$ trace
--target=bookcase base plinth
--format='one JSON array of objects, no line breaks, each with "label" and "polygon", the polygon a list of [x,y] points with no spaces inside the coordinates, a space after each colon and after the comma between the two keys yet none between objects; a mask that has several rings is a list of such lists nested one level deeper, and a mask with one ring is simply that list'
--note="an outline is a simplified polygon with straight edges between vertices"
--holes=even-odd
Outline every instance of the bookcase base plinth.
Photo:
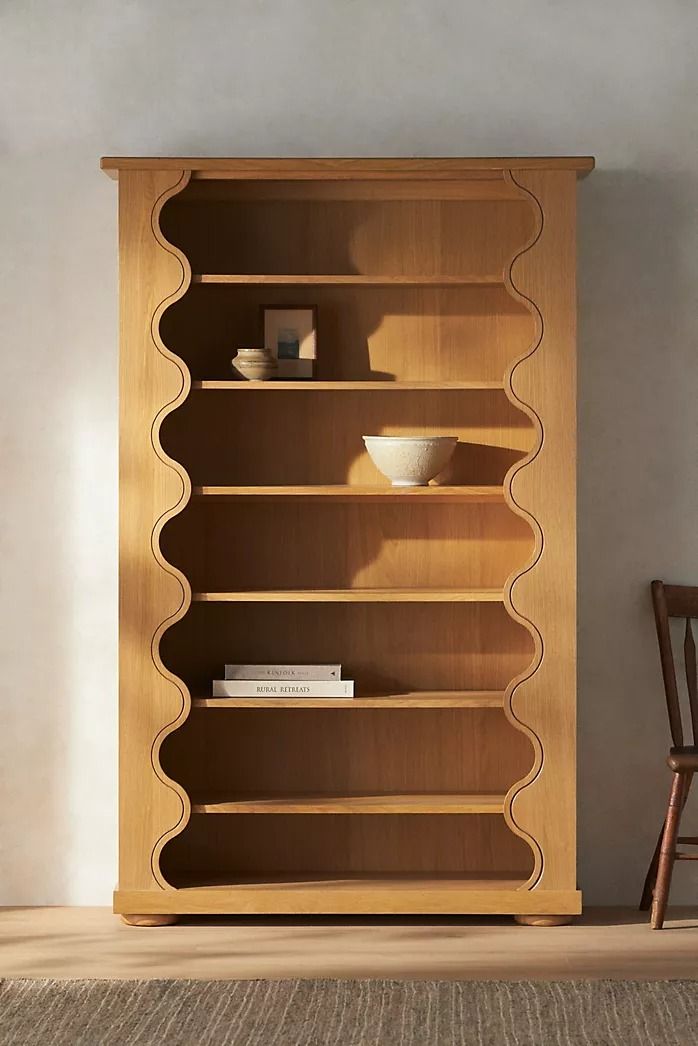
[{"label": "bookcase base plinth", "polygon": [[250,883],[151,891],[116,890],[114,897],[114,913],[135,912],[156,915],[253,915],[257,914],[302,915],[514,915],[519,920],[533,916],[568,919],[581,913],[582,897],[580,891],[549,891],[516,889],[508,880],[496,881],[482,880],[463,885],[454,880],[413,880],[408,883],[398,880],[380,880],[321,882]]}]

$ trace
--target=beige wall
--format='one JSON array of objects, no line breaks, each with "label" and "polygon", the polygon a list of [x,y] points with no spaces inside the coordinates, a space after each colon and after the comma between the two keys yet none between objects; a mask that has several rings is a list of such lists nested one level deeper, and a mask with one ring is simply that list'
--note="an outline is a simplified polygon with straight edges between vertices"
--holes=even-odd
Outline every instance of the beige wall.
[{"label": "beige wall", "polygon": [[[698,71],[692,52],[698,22],[694,0],[466,2],[462,0],[143,0],[7,0],[0,13],[0,67],[11,86],[2,91],[0,307],[3,328],[0,414],[2,467],[0,652],[3,722],[0,734],[0,902],[4,903],[108,903],[115,865],[116,634],[116,187],[97,171],[99,154],[399,155],[595,153],[600,169],[580,187],[580,878],[590,902],[635,902],[668,785],[661,754],[667,738],[647,590],[651,576],[698,581],[697,383],[698,157],[695,117]],[[677,869],[675,898],[695,898],[696,877],[685,864]]]}]

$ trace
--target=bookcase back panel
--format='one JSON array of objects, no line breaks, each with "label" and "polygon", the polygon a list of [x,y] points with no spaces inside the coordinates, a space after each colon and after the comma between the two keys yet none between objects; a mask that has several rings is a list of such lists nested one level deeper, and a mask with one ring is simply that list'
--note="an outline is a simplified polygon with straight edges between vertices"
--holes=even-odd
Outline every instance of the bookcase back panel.
[{"label": "bookcase back panel", "polygon": [[525,563],[533,551],[533,534],[529,524],[503,504],[398,504],[332,503],[317,497],[314,502],[223,502],[200,498],[171,521],[162,533],[161,548],[168,561],[182,569],[195,591],[231,591],[264,589],[445,588],[502,587],[510,573]]},{"label": "bookcase back panel", "polygon": [[161,859],[161,869],[170,885],[192,885],[219,878],[270,877],[293,874],[334,873],[338,876],[377,873],[455,875],[516,872],[525,880],[533,867],[530,846],[508,829],[502,816],[405,815],[295,815],[194,815],[182,834],[167,845]]},{"label": "bookcase back panel", "polygon": [[527,350],[533,338],[533,321],[528,310],[508,293],[504,286],[416,287],[394,286],[324,286],[300,287],[213,285],[193,285],[184,297],[165,312],[160,328],[164,343],[187,363],[195,380],[234,378],[230,363],[240,345],[262,344],[262,305],[316,305],[318,310],[318,358],[315,377],[321,380],[426,381],[502,381],[508,365]]},{"label": "bookcase back panel", "polygon": [[159,646],[164,665],[184,680],[194,695],[206,696],[211,693],[211,679],[221,678],[225,663],[342,663],[344,676],[355,680],[358,694],[397,693],[415,690],[504,690],[511,680],[531,664],[534,644],[528,630],[510,618],[502,604],[338,603],[194,603],[184,618],[166,631]]},{"label": "bookcase back panel", "polygon": [[262,390],[193,392],[182,406],[166,418],[159,433],[164,449],[187,469],[193,485],[335,484],[388,485],[365,451],[362,435],[456,435],[460,441],[447,468],[437,478],[437,482],[457,484],[501,484],[508,469],[534,445],[535,435],[530,419],[499,391],[467,391],[457,390],[380,392],[362,391],[296,391],[285,393]]},{"label": "bookcase back panel", "polygon": [[221,793],[231,796],[249,794],[282,796],[300,794],[487,792],[504,793],[530,770],[534,759],[530,740],[506,721],[503,711],[495,709],[285,709],[195,709],[184,726],[167,739],[160,754],[163,768],[183,785],[193,800]]},{"label": "bookcase back panel", "polygon": [[160,225],[167,239],[185,252],[195,273],[285,274],[450,275],[501,275],[515,253],[524,245],[533,231],[535,216],[527,201],[398,200],[233,200],[204,201],[191,199],[185,192],[163,209]]}]

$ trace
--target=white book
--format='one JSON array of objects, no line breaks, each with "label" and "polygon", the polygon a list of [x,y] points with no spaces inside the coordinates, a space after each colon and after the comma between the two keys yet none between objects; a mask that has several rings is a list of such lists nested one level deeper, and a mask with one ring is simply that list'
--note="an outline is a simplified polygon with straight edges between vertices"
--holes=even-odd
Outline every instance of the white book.
[{"label": "white book", "polygon": [[337,664],[268,664],[264,665],[244,664],[226,664],[224,674],[225,680],[301,680],[305,681],[330,680],[341,680],[341,665]]},{"label": "white book", "polygon": [[354,696],[354,680],[318,681],[303,681],[259,679],[253,680],[213,680],[212,697],[275,697],[340,698]]}]

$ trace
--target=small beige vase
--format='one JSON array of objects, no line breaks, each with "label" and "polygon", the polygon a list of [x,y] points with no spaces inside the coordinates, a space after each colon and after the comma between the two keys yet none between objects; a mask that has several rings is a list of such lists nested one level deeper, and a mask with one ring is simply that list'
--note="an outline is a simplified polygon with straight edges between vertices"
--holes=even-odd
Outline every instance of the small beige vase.
[{"label": "small beige vase", "polygon": [[241,347],[238,351],[237,355],[231,362],[232,367],[243,379],[263,381],[270,380],[276,377],[278,369],[278,363],[269,350],[263,347]]}]

